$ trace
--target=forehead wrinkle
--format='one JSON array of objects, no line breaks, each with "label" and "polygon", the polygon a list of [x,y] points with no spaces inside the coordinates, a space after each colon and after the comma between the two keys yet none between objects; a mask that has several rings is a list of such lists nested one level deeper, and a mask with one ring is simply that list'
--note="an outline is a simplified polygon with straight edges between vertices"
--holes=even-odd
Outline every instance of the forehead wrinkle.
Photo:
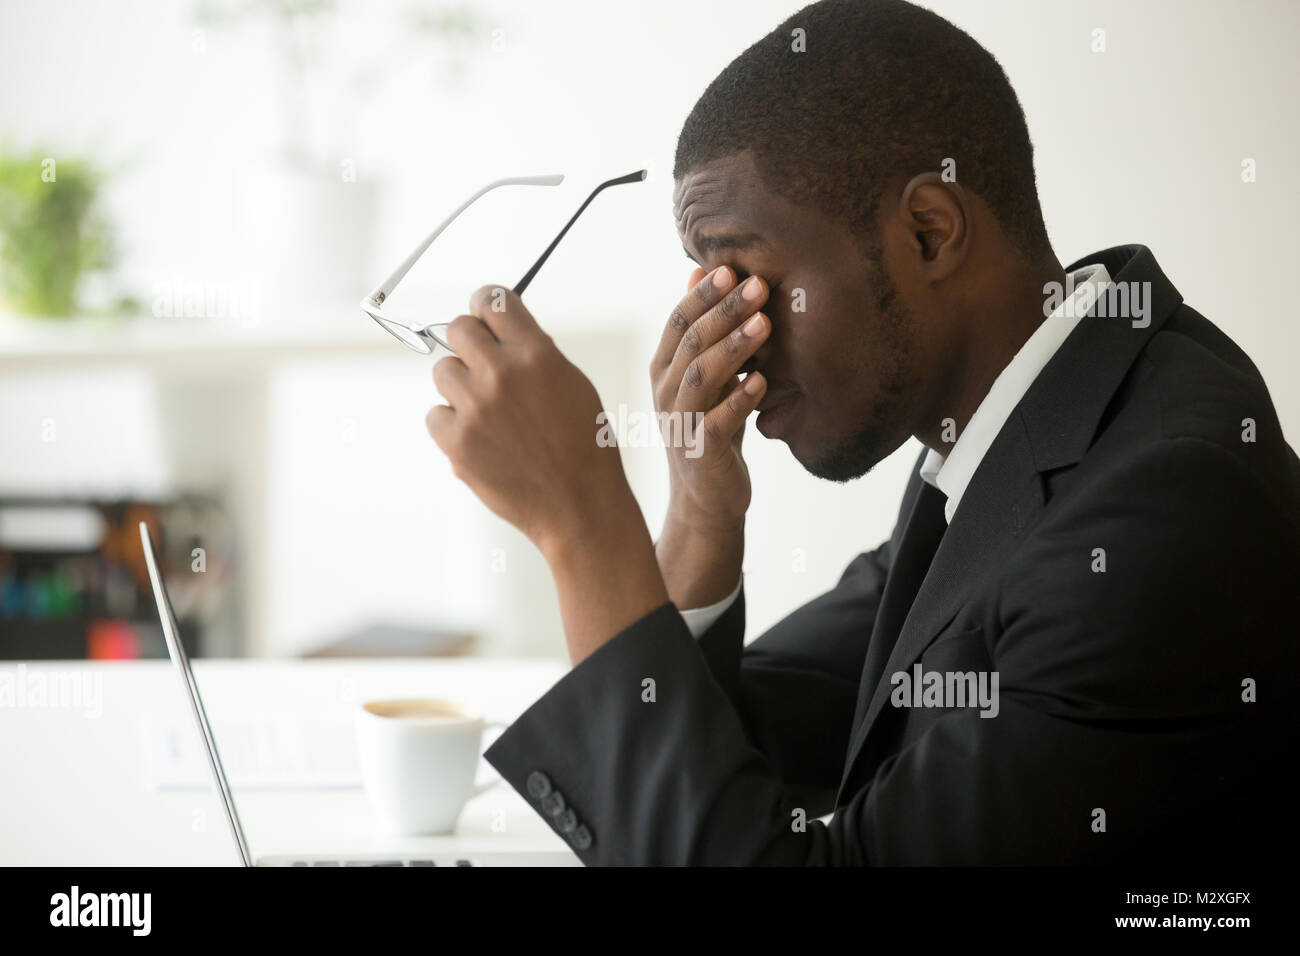
[{"label": "forehead wrinkle", "polygon": [[697,176],[683,177],[674,205],[674,211],[679,233],[683,238],[696,226],[701,218],[708,218],[724,206],[726,186],[723,181],[709,178]]},{"label": "forehead wrinkle", "polygon": [[674,201],[675,205],[680,203],[684,193],[694,190],[707,192],[725,187],[725,180],[708,170],[700,169],[685,174],[676,181],[674,188]]}]

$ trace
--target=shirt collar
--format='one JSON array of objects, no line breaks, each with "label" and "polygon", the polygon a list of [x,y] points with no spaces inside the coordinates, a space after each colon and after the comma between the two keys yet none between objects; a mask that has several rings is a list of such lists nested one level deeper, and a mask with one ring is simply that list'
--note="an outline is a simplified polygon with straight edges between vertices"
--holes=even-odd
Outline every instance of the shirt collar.
[{"label": "shirt collar", "polygon": [[1111,281],[1108,271],[1103,264],[1090,264],[1075,270],[1067,275],[1066,291],[1073,290],[1038,327],[995,380],[951,450],[946,456],[930,448],[919,469],[919,477],[946,494],[945,517],[950,524],[964,493],[979,464],[1009,416],[1041,371],[1083,316],[1090,310],[1102,288]]}]

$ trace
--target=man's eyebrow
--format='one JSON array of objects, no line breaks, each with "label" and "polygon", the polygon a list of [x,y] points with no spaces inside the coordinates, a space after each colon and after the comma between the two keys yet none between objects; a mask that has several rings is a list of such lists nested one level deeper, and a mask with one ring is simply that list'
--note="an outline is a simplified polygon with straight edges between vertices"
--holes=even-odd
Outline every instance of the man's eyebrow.
[{"label": "man's eyebrow", "polygon": [[[696,245],[702,255],[707,257],[710,253],[725,250],[748,250],[757,248],[770,249],[770,243],[761,235],[751,232],[745,233],[726,233],[697,236]],[[684,243],[683,248],[688,258],[698,262]]]}]

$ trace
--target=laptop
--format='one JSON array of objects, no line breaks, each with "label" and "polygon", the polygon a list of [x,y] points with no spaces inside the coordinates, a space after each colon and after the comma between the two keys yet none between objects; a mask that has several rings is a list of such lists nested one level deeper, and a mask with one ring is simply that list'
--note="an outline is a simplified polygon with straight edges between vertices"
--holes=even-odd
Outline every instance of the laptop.
[{"label": "laptop", "polygon": [[570,851],[526,850],[505,851],[447,852],[433,851],[417,855],[371,854],[312,854],[252,857],[216,744],[187,655],[181,643],[176,619],[161,575],[159,561],[146,523],[140,522],[140,531],[144,555],[169,655],[181,679],[207,759],[214,786],[220,796],[226,820],[244,866],[380,866],[384,867],[487,866],[582,866],[581,860]]}]

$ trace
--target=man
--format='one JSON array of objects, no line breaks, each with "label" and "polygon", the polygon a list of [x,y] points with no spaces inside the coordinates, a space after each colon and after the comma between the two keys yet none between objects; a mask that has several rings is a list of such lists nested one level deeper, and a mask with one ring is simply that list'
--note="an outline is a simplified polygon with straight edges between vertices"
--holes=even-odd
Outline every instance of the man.
[{"label": "man", "polygon": [[[460,478],[542,550],[557,585],[573,669],[496,740],[485,756],[589,864],[949,864],[1234,861],[1277,850],[1292,813],[1277,775],[1294,753],[1300,562],[1300,463],[1284,440],[1266,388],[1248,356],[1183,299],[1144,245],[1109,248],[1063,268],[1049,245],[1036,194],[1030,141],[1016,97],[996,61],[971,38],[932,13],[896,0],[824,0],[797,13],[729,65],[696,104],[678,140],[676,220],[686,252],[698,265],[650,365],[659,411],[705,414],[696,449],[670,448],[671,504],[659,541],[652,543],[616,453],[592,439],[600,399],[512,293],[485,286],[447,332],[459,356],[436,363],[433,379],[450,404],[431,409],[427,426]],[[740,447],[745,418],[757,408],[760,433],[784,441],[808,472],[841,482],[860,476],[914,435],[926,446],[888,541],[853,561],[836,586],[745,647],[741,558],[750,484]]]}]

